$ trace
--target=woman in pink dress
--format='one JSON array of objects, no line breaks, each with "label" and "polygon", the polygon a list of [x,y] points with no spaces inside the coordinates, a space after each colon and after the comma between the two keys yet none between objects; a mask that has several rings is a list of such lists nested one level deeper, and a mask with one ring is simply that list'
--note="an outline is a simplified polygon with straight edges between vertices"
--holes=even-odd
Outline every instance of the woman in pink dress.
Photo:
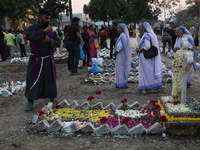
[{"label": "woman in pink dress", "polygon": [[90,39],[89,37],[90,47],[90,60],[92,60],[92,58],[97,58],[97,50],[95,46],[95,41],[94,43],[95,37],[94,27],[95,26],[91,25],[89,26],[89,30],[86,32],[89,33]]}]

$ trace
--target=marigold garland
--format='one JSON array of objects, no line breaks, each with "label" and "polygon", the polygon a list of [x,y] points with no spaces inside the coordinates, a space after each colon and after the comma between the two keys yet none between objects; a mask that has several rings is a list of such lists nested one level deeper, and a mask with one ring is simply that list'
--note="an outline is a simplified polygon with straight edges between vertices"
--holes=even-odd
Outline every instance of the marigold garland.
[{"label": "marigold garland", "polygon": [[157,104],[160,105],[161,110],[160,113],[161,116],[165,116],[166,117],[168,121],[200,121],[200,118],[185,117],[180,117],[168,116],[164,108],[161,104],[160,100],[159,99]]},{"label": "marigold garland", "polygon": [[77,109],[69,108],[63,108],[59,109],[54,113],[59,115],[59,119],[66,119],[70,118],[77,119],[86,119],[90,121],[95,122],[99,121],[101,118],[102,117],[113,117],[112,113],[111,115],[110,112],[112,110],[98,110],[100,109],[90,110]]}]

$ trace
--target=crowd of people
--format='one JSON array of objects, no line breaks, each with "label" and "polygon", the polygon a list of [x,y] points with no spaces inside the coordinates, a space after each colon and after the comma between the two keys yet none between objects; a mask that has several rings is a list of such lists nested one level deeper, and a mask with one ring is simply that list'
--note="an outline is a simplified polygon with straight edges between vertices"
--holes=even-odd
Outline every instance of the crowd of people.
[{"label": "crowd of people", "polygon": [[19,46],[20,48],[21,53],[21,57],[25,57],[27,56],[25,46],[27,43],[25,31],[21,30],[12,31],[10,28],[10,30],[6,30],[0,29],[0,50],[1,60],[4,61],[8,58],[13,58],[14,56],[15,46]]}]

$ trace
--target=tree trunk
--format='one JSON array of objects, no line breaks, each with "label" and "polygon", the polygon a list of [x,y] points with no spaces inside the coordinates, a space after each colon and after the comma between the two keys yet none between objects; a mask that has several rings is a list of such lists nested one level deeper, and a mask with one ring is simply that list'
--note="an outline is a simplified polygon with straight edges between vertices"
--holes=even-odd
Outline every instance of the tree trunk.
[{"label": "tree trunk", "polygon": [[73,19],[72,9],[72,5],[71,0],[69,0],[69,7],[70,15],[70,19],[71,25],[73,23],[72,19]]}]

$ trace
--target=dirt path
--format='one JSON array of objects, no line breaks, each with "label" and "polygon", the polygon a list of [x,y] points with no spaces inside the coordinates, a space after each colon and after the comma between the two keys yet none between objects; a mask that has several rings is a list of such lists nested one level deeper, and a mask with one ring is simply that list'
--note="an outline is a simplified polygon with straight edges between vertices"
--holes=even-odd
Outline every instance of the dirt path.
[{"label": "dirt path", "polygon": [[[164,139],[161,135],[151,136],[145,135],[133,137],[119,138],[108,135],[100,137],[94,137],[90,134],[86,135],[79,135],[77,134],[65,137],[57,135],[51,136],[26,133],[26,124],[31,121],[33,115],[45,105],[49,100],[40,100],[35,102],[34,109],[29,112],[24,112],[23,108],[26,103],[26,98],[24,97],[24,93],[21,92],[8,98],[0,97],[0,150],[48,150],[53,149],[58,150],[62,149],[67,150],[89,150],[95,149],[108,150],[113,149],[120,150],[124,149],[131,150],[152,150],[150,149],[159,150],[161,149],[166,150],[186,150],[190,149],[195,150],[200,147],[200,138],[195,136],[196,137],[170,136]],[[165,90],[161,93],[153,93],[144,95],[137,91],[137,84],[129,84],[129,89],[115,89],[113,84],[94,85],[82,84],[81,83],[87,76],[87,67],[79,71],[83,74],[82,75],[76,76],[71,76],[67,70],[67,64],[57,64],[57,83],[58,93],[57,100],[61,102],[64,98],[70,101],[76,100],[80,103],[86,101],[87,97],[91,95],[95,97],[95,102],[101,101],[103,104],[107,104],[111,102],[114,102],[119,105],[122,98],[127,98],[130,104],[138,100],[142,104],[149,100],[153,99],[158,100],[161,96],[170,95],[171,91],[171,84],[165,84]],[[8,60],[5,62],[0,62],[0,82],[5,81],[24,81],[26,74],[26,65],[11,65]],[[200,73],[198,72],[194,74],[193,87],[188,91],[188,95],[195,97],[195,98],[200,101],[199,88],[200,83],[199,79]],[[162,59],[168,67],[171,67],[171,60],[163,55]],[[101,90],[102,94],[98,95],[94,94],[96,90]]]}]

